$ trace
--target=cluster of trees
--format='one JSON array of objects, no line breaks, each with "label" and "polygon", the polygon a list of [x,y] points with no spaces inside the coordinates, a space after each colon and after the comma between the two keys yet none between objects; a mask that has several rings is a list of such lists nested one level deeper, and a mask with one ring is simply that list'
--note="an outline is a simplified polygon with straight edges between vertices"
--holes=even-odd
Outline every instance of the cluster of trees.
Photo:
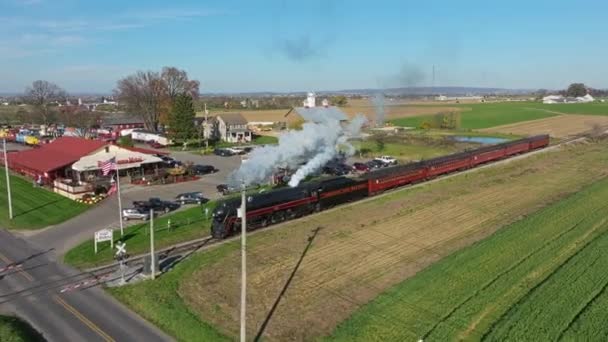
[{"label": "cluster of trees", "polygon": [[[135,113],[141,117],[147,128],[154,131],[158,131],[160,123],[167,124],[171,121],[170,116],[173,111],[172,109],[178,97],[184,96],[190,97],[190,101],[198,97],[200,82],[196,80],[190,80],[185,70],[178,69],[174,67],[164,67],[160,72],[150,71],[139,71],[118,81],[115,94],[121,104],[124,105],[128,112]],[[193,121],[189,121],[191,126]]]},{"label": "cluster of trees", "polygon": [[451,111],[452,112],[440,112],[434,115],[431,120],[423,122],[421,125],[421,128],[426,129],[434,128],[447,129],[456,129],[460,128],[461,124],[461,117],[459,112],[455,112]]}]

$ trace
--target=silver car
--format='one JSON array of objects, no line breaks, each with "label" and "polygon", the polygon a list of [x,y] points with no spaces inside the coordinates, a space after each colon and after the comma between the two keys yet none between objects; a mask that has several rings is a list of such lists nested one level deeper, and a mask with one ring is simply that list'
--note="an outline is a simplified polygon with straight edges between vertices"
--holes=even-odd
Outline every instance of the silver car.
[{"label": "silver car", "polygon": [[127,208],[122,211],[123,220],[127,221],[132,219],[135,220],[142,220],[146,221],[150,219],[150,213],[136,208]]}]

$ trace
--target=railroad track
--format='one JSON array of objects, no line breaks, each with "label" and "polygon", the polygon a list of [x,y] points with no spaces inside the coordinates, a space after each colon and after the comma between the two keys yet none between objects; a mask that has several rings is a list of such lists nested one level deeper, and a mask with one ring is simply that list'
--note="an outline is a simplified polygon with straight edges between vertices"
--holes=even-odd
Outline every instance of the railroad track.
[{"label": "railroad track", "polygon": [[[584,133],[578,135],[563,139],[555,144],[542,149],[505,159],[464,171],[454,173],[441,176],[425,182],[397,188],[389,190],[381,194],[371,197],[325,210],[321,212],[305,216],[306,218],[357,204],[364,203],[397,191],[401,191],[425,185],[447,179],[458,175],[475,172],[482,169],[493,167],[516,160],[522,159],[534,155],[554,150],[566,145],[584,141],[588,139],[590,135],[589,133]],[[157,253],[160,262],[168,258],[176,256],[181,256],[176,260],[180,261],[186,258],[193,253],[205,250],[221,244],[229,243],[240,238],[239,236],[234,236],[226,239],[219,240],[207,237],[178,244],[158,251]],[[88,269],[84,271],[94,277],[104,277],[105,275],[114,273],[121,265],[117,262],[110,264]],[[131,267],[138,265],[143,265],[143,260],[150,255],[147,253],[134,256],[124,260]],[[256,234],[263,231],[280,228],[285,223],[299,220],[295,219],[265,228],[249,232],[248,234]],[[607,130],[604,135],[608,134]]]}]

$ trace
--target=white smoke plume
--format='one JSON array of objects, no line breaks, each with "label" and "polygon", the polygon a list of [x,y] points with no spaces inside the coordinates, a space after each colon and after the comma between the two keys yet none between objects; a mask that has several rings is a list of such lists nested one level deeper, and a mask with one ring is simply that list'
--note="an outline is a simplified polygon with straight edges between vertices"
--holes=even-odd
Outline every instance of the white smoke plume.
[{"label": "white smoke plume", "polygon": [[385,118],[385,99],[383,93],[380,92],[376,94],[372,100],[375,110],[375,120],[376,126],[381,126],[384,124]]},{"label": "white smoke plume", "polygon": [[290,180],[289,185],[293,187],[298,185],[300,181],[313,172],[321,168],[338,154],[339,148],[351,156],[355,149],[347,142],[350,138],[358,136],[363,125],[366,121],[365,116],[357,115],[344,129],[338,121],[329,119],[322,123],[304,123],[301,130],[292,130],[280,135],[278,145],[268,146],[255,149],[251,152],[249,159],[229,176],[229,184],[238,185],[244,182],[246,186],[253,184],[267,182],[278,167],[298,169]]}]

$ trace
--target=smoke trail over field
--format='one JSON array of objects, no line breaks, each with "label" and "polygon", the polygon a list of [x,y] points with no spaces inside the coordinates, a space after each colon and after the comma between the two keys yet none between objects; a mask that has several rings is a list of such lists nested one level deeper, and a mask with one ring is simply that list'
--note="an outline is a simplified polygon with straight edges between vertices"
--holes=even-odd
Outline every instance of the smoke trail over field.
[{"label": "smoke trail over field", "polygon": [[384,124],[385,116],[385,110],[384,106],[385,104],[385,100],[384,96],[381,92],[376,94],[372,100],[373,106],[374,104],[375,114],[375,120],[376,126],[381,126]]},{"label": "smoke trail over field", "polygon": [[305,123],[299,131],[292,130],[280,136],[278,145],[270,146],[254,149],[251,153],[248,160],[229,176],[229,184],[238,185],[244,181],[246,185],[267,182],[278,167],[284,167],[297,170],[289,182],[289,186],[297,186],[301,180],[313,172],[319,169],[338,154],[339,148],[347,153],[354,154],[354,147],[348,143],[349,138],[358,136],[361,128],[366,121],[365,117],[357,115],[344,129],[337,120],[328,120],[322,123]]}]

